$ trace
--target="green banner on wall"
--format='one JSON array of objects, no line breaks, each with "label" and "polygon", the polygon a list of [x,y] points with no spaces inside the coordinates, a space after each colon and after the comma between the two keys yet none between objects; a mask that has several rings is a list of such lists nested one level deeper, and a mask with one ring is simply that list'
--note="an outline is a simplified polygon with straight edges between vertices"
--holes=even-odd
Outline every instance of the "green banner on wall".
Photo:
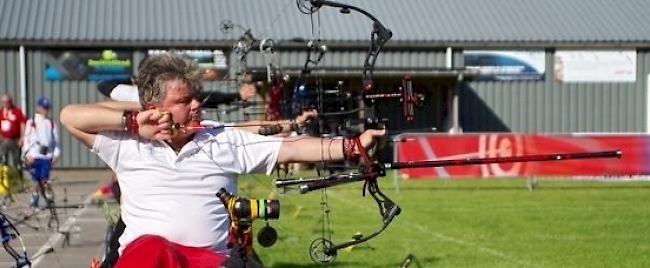
[{"label": "green banner on wall", "polygon": [[133,53],[129,51],[119,51],[107,49],[108,50],[46,50],[44,54],[44,60],[45,64],[44,75],[47,81],[84,80],[97,81],[117,79],[128,79],[131,75],[133,71]]}]

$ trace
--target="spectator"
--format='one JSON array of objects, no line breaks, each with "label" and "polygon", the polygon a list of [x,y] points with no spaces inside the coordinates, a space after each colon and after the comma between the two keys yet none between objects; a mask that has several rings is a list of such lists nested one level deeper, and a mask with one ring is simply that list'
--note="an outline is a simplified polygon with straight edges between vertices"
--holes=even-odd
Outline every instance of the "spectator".
[{"label": "spectator", "polygon": [[9,94],[3,94],[1,98],[2,104],[2,111],[0,114],[0,156],[12,168],[18,169],[20,158],[20,149],[23,143],[23,139],[25,131],[25,116],[19,107],[14,106],[12,98]]},{"label": "spectator", "polygon": [[38,209],[39,197],[39,193],[44,196],[45,200],[46,206],[51,206],[53,201],[51,196],[47,196],[50,185],[46,183],[49,179],[51,168],[59,159],[60,151],[57,125],[49,116],[50,108],[50,100],[44,97],[40,97],[37,102],[36,113],[33,118],[28,120],[25,135],[23,149],[25,156],[25,161],[32,179],[32,191],[30,207],[34,209]]}]

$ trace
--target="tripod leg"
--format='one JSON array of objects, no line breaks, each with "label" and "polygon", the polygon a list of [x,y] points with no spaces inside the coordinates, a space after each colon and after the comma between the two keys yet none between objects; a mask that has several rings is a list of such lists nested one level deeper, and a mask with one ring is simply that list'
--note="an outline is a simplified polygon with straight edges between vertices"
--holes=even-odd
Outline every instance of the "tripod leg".
[{"label": "tripod leg", "polygon": [[7,215],[7,213],[4,213],[6,217],[6,218],[10,219],[12,223],[16,226],[21,225],[21,224],[38,231],[40,228],[37,226],[32,225],[26,222],[33,217],[36,217],[38,213],[37,212],[33,212],[29,214],[28,214],[23,217],[19,219],[18,217]]}]

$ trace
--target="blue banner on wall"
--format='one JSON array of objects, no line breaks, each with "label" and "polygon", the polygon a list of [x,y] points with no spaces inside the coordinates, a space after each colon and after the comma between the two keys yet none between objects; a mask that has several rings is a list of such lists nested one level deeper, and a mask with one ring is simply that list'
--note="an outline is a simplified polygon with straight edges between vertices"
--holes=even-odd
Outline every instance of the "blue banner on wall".
[{"label": "blue banner on wall", "polygon": [[545,53],[543,50],[535,51],[497,51],[475,50],[464,51],[464,62],[467,69],[478,70],[478,75],[475,80],[491,81],[514,80],[540,80],[544,79],[545,71]]},{"label": "blue banner on wall", "polygon": [[133,71],[132,52],[109,50],[98,51],[100,50],[86,51],[72,50],[68,51],[54,50],[49,50],[44,53],[45,68],[44,75],[46,80],[53,81],[78,80],[83,80],[96,81],[118,79],[127,79],[131,76]]}]

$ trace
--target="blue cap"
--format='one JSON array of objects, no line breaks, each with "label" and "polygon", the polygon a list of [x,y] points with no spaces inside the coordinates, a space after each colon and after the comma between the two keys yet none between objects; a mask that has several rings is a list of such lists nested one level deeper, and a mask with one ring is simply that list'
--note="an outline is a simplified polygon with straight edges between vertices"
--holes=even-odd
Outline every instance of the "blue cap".
[{"label": "blue cap", "polygon": [[37,102],[37,104],[38,106],[43,108],[48,109],[50,108],[50,104],[51,104],[49,99],[45,97],[40,97]]}]

